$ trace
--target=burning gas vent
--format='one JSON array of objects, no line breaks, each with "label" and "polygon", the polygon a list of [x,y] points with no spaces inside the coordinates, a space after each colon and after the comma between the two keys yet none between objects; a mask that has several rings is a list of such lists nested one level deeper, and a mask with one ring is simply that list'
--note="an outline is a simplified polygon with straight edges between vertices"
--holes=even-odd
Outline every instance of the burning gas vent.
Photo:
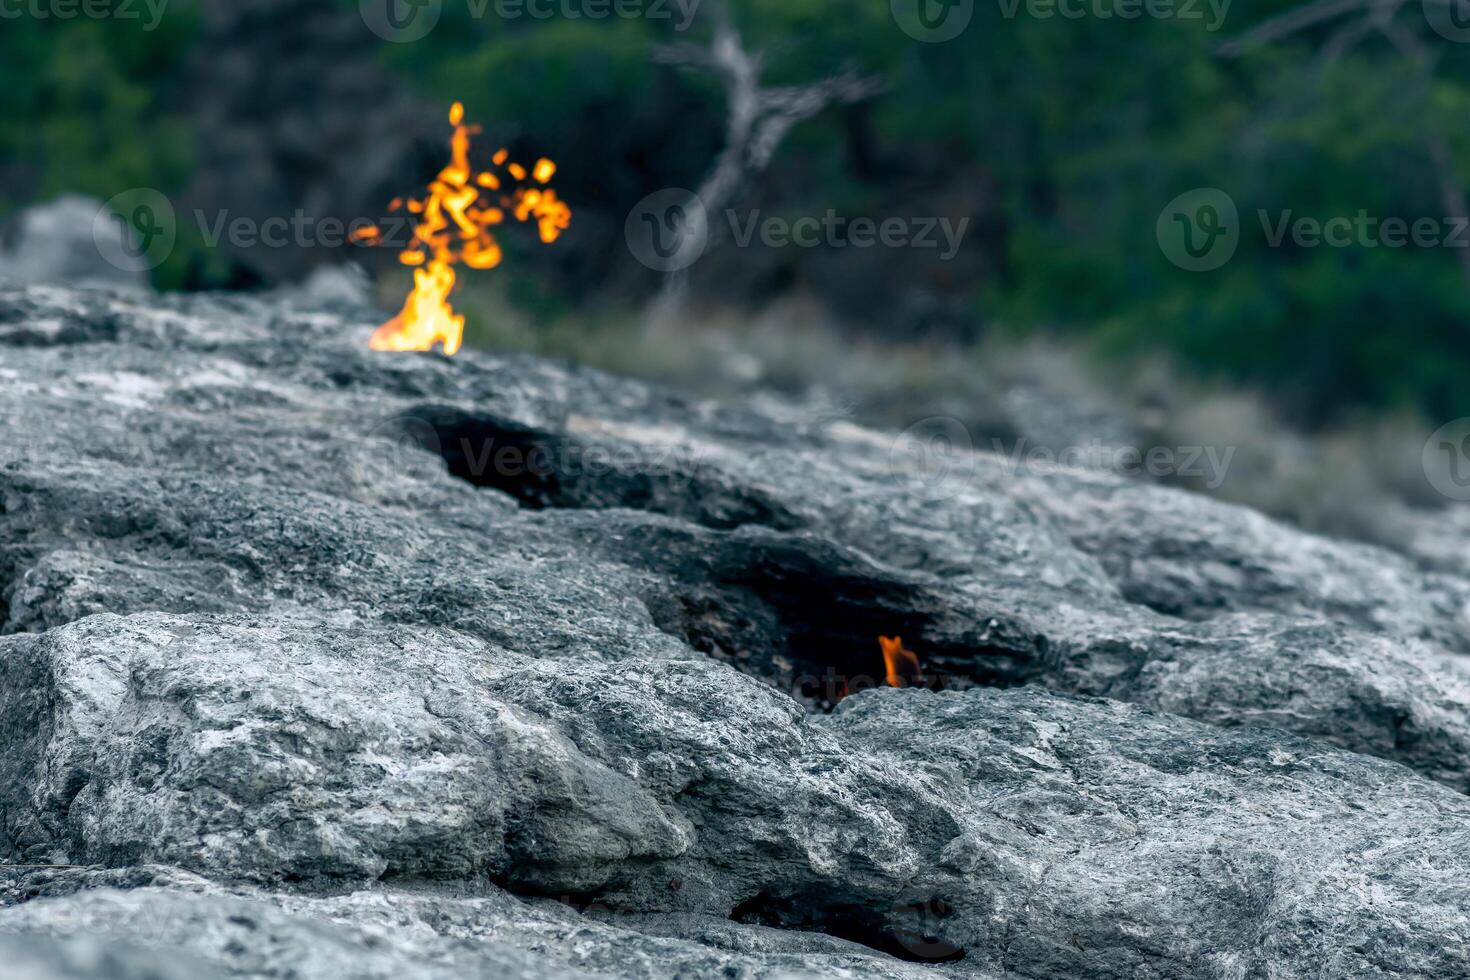
[{"label": "burning gas vent", "polygon": [[[373,349],[387,351],[426,351],[440,345],[447,356],[455,354],[463,342],[464,316],[454,312],[447,299],[456,285],[455,265],[462,263],[473,269],[490,269],[500,264],[503,250],[491,230],[509,217],[521,222],[535,221],[542,243],[553,243],[570,224],[571,211],[548,184],[557,169],[552,161],[542,158],[531,169],[508,160],[508,150],[501,148],[492,159],[495,170],[474,171],[469,162],[471,136],[480,132],[480,127],[465,125],[463,104],[455,102],[448,118],[454,130],[451,140],[451,161],[429,185],[425,199],[393,200],[388,210],[404,209],[417,217],[413,238],[398,257],[403,264],[414,268],[414,286],[400,313],[375,331],[370,342]],[[374,225],[354,232],[353,241],[363,244],[380,244],[385,240],[382,231]]]}]

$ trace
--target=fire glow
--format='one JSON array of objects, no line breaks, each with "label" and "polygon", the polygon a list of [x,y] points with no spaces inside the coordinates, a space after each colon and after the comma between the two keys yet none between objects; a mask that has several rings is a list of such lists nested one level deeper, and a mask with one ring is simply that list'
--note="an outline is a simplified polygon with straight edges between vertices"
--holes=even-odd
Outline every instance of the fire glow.
[{"label": "fire glow", "polygon": [[885,682],[887,686],[896,688],[908,686],[909,678],[917,678],[921,676],[921,669],[917,655],[905,648],[901,637],[887,637],[879,636],[879,641],[885,664],[886,675]]},{"label": "fire glow", "polygon": [[[491,269],[502,262],[502,250],[491,229],[511,217],[523,223],[535,220],[542,243],[553,243],[570,224],[571,211],[547,185],[557,169],[552,161],[543,158],[529,169],[508,160],[509,152],[501,148],[491,161],[509,177],[490,170],[475,172],[468,161],[471,139],[481,127],[465,125],[463,104],[455,102],[448,117],[454,131],[451,140],[451,161],[429,185],[425,199],[393,200],[388,211],[406,210],[417,217],[413,238],[399,256],[400,263],[413,268],[414,285],[400,313],[376,330],[369,345],[379,351],[427,351],[441,345],[445,355],[455,355],[463,342],[464,316],[455,313],[447,299],[456,285],[455,265],[462,263],[472,269]],[[353,232],[354,243],[370,245],[382,243],[383,234],[375,225]],[[513,186],[529,181],[531,186]]]}]

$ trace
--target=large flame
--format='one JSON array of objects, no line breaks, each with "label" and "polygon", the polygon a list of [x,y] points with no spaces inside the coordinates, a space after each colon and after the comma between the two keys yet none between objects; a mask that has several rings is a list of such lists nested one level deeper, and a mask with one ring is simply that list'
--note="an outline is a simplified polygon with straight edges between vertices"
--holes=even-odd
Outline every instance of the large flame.
[{"label": "large flame", "polygon": [[906,687],[910,681],[921,677],[921,669],[917,655],[905,648],[901,637],[880,637],[879,641],[885,663],[886,676],[884,681],[888,687]]},{"label": "large flame", "polygon": [[[417,216],[413,239],[399,257],[403,264],[414,268],[414,287],[399,314],[376,330],[369,343],[375,351],[427,351],[440,344],[445,354],[454,355],[462,344],[464,317],[454,312],[447,299],[456,285],[455,264],[462,262],[472,269],[490,269],[502,260],[501,247],[489,229],[504,222],[508,213],[521,222],[536,220],[541,241],[551,243],[568,227],[572,212],[547,184],[557,169],[550,160],[540,159],[531,170],[508,161],[508,151],[501,149],[493,158],[494,167],[504,167],[515,184],[531,179],[537,186],[519,187],[498,196],[498,203],[488,195],[501,191],[506,181],[492,171],[475,172],[468,161],[471,137],[481,129],[463,124],[464,106],[456,101],[448,117],[454,131],[451,140],[451,161],[429,185],[426,199],[393,200],[388,210],[406,209]],[[356,230],[351,240],[376,245],[384,237],[376,226]]]}]

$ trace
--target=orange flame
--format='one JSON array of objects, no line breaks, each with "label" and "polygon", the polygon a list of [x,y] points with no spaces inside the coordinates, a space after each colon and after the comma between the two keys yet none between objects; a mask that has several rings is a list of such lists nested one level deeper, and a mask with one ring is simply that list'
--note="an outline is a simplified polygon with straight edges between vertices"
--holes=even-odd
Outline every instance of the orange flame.
[{"label": "orange flame", "polygon": [[[388,210],[403,208],[418,216],[414,238],[398,257],[401,264],[413,267],[414,287],[399,314],[380,327],[370,339],[371,349],[383,351],[428,351],[441,344],[445,355],[454,355],[462,344],[464,317],[454,312],[447,299],[457,283],[454,266],[460,262],[473,269],[491,269],[502,262],[502,249],[489,229],[504,222],[507,212],[523,223],[535,219],[541,241],[551,243],[569,226],[571,211],[550,187],[519,188],[492,203],[480,190],[499,191],[503,180],[493,172],[475,172],[468,161],[471,138],[480,127],[464,125],[464,105],[454,102],[448,118],[454,130],[451,140],[451,161],[428,186],[428,195],[424,200],[395,198]],[[380,244],[383,233],[375,226],[365,226],[351,234],[353,243]],[[551,161],[543,158],[536,163],[530,175],[544,186],[557,169]],[[516,182],[525,181],[528,171],[512,162],[506,167]],[[506,166],[509,155],[503,148],[494,155],[494,166]]]},{"label": "orange flame", "polygon": [[921,677],[921,668],[916,654],[904,648],[901,637],[879,637],[879,641],[885,663],[886,675],[885,682],[888,686],[897,688],[907,686],[911,678]]}]

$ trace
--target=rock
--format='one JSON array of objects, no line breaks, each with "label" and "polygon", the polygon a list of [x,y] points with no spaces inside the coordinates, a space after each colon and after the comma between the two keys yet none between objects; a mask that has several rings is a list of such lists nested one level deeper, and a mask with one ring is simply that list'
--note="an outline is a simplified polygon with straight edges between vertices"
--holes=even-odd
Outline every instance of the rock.
[{"label": "rock", "polygon": [[[451,940],[430,944],[393,938],[392,923],[374,921],[365,913],[360,928],[346,927],[319,915],[287,913],[273,903],[223,895],[142,888],[130,891],[94,890],[61,899],[40,899],[11,912],[4,927],[19,937],[68,935],[79,930],[139,956],[140,948],[152,947],[154,962],[171,963],[182,954],[213,976],[277,976],[379,978],[507,978],[511,980],[576,980],[589,974],[536,963],[537,957],[487,941],[477,942],[472,950]],[[77,977],[112,976],[78,972]]]},{"label": "rock", "polygon": [[[175,863],[225,882],[424,880],[449,885],[494,879],[517,891],[601,905],[610,915],[712,916],[843,937],[903,952],[905,936],[930,936],[920,947],[963,953],[967,970],[1037,976],[1201,975],[1235,966],[1249,975],[1311,976],[1327,940],[1343,976],[1376,976],[1405,961],[1426,977],[1461,968],[1470,888],[1459,856],[1470,842],[1470,800],[1392,765],[1265,729],[1225,730],[1112,702],[1067,700],[1038,690],[874,691],[848,698],[832,716],[809,716],[783,694],[708,660],[625,660],[615,664],[518,657],[474,641],[402,627],[378,631],[138,616],[95,616],[39,637],[11,637],[0,717],[42,736],[8,755],[2,786],[24,787],[35,772],[30,798],[4,798],[5,813],[34,815],[12,826],[8,849],[25,859],[110,866]],[[13,695],[51,710],[28,717]],[[1416,923],[1413,943],[1397,935],[1404,918]]]},{"label": "rock", "polygon": [[47,283],[92,284],[148,290],[148,276],[141,263],[131,257],[132,233],[110,219],[103,201],[70,193],[52,201],[27,207],[13,217],[0,254],[0,279],[24,284]]},{"label": "rock", "polygon": [[1390,501],[1381,508],[1377,516],[1388,529],[1387,534],[1396,548],[1416,559],[1426,567],[1464,576],[1470,572],[1470,503],[1449,501],[1437,509],[1413,507]]},{"label": "rock", "polygon": [[878,980],[915,980],[936,975],[931,967],[892,960],[854,943],[819,935],[681,917],[678,930],[700,936],[700,941],[664,937],[657,921],[590,910],[583,914],[558,901],[518,899],[489,884],[449,892],[418,887],[376,886],[332,897],[300,896],[194,884],[186,889],[137,888],[126,892],[104,888],[36,900],[3,916],[3,928],[22,938],[69,936],[81,926],[96,939],[128,949],[149,946],[229,976],[359,980],[585,980],[616,977],[649,980],[671,976],[802,978],[872,977]]},{"label": "rock", "polygon": [[105,944],[83,938],[67,942],[58,941],[48,936],[14,937],[0,936],[0,955],[6,964],[7,976],[15,980],[93,980],[104,977],[114,980],[214,980],[223,976],[199,963],[182,960],[172,951],[166,959],[153,951],[132,946]]},{"label": "rock", "polygon": [[[262,297],[153,297],[40,287],[0,290],[0,622],[0,732],[0,854],[30,869],[7,890],[0,931],[53,942],[68,908],[100,916],[99,943],[181,949],[231,976],[268,977],[319,942],[301,976],[745,976],[1296,977],[1450,976],[1467,974],[1470,745],[1465,578],[1370,547],[1315,538],[1231,505],[1093,470],[1027,466],[805,416],[775,403],[720,405],[532,357],[375,355],[364,343],[375,321]],[[883,688],[878,635],[902,635],[931,690]],[[270,948],[239,936],[236,915],[269,921]],[[127,923],[135,906],[161,917],[152,935]]]},{"label": "rock", "polygon": [[1100,406],[1092,399],[1064,395],[1037,381],[1017,381],[1004,390],[1001,400],[1017,433],[1010,448],[991,446],[1020,460],[1099,468],[1127,474],[1131,464],[1134,477],[1148,474],[1139,464],[1148,445],[1144,432],[1120,413]]},{"label": "rock", "polygon": [[340,311],[349,314],[371,309],[371,283],[360,265],[345,264],[317,266],[300,285],[285,286],[275,290],[274,298],[286,304],[293,304],[308,310]]},{"label": "rock", "polygon": [[689,848],[689,832],[622,775],[579,753],[558,730],[489,697],[496,673],[535,669],[527,658],[497,653],[467,637],[397,628],[368,630],[270,621],[242,626],[142,614],[130,617],[94,616],[36,639],[20,636],[6,652],[5,717],[14,723],[6,766],[17,787],[35,777],[27,798],[8,800],[7,850],[29,861],[98,864],[170,863],[229,878],[525,877],[555,890],[586,891],[604,884],[625,861],[673,856]]}]

